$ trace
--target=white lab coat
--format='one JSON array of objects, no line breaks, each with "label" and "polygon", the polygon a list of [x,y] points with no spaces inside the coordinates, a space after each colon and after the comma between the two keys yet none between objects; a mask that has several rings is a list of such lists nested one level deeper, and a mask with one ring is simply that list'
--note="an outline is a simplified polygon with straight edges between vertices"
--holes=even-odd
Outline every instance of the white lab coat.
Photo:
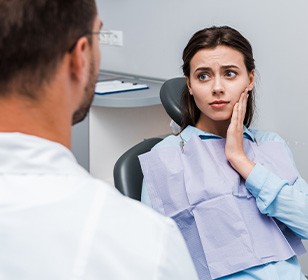
[{"label": "white lab coat", "polygon": [[105,279],[109,280],[182,279],[197,279],[196,273],[182,237],[173,221],[159,215],[151,209],[121,195],[113,188],[100,181],[93,178],[82,168],[77,163],[71,152],[60,144],[36,137],[19,133],[0,133],[0,279],[33,280]]}]

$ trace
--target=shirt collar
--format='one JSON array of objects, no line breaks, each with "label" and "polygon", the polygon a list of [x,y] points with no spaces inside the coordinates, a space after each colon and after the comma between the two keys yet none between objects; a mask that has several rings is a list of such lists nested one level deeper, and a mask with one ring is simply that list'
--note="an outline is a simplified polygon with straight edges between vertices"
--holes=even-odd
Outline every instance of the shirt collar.
[{"label": "shirt collar", "polygon": [[255,139],[252,132],[246,127],[244,125],[244,134],[243,132],[244,138],[248,139],[253,142],[255,142]]},{"label": "shirt collar", "polygon": [[[222,139],[222,137],[214,134],[203,131],[193,126],[188,125],[180,134],[180,135],[183,139],[183,140],[187,141],[194,135],[198,135],[202,140],[215,139]],[[248,128],[244,126],[244,128],[243,137],[250,140],[250,141],[255,142],[255,141],[254,137],[252,133]]]}]

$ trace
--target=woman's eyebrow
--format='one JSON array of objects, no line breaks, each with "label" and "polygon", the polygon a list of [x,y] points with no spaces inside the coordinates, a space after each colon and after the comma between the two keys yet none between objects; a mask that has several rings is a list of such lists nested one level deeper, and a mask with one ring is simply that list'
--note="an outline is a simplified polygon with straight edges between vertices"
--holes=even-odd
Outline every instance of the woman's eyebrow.
[{"label": "woman's eyebrow", "polygon": [[213,70],[209,67],[198,67],[197,70],[196,68],[194,72],[203,71],[211,71]]},{"label": "woman's eyebrow", "polygon": [[[231,65],[222,65],[220,68],[224,69],[223,70],[232,68],[235,69],[233,68],[237,69],[241,69],[236,65],[235,65],[229,64]],[[199,67],[193,72],[204,71],[213,71],[211,67]]]},{"label": "woman's eyebrow", "polygon": [[239,67],[235,65],[222,65],[221,68],[226,69],[234,68],[239,69]]}]

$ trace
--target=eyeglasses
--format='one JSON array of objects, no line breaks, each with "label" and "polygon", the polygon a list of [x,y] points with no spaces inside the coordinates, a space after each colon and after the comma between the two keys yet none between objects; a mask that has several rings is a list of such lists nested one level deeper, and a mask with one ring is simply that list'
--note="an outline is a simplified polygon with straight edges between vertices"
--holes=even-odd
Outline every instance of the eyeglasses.
[{"label": "eyeglasses", "polygon": [[76,44],[81,37],[93,35],[98,35],[98,40],[100,44],[103,44],[105,37],[105,35],[103,31],[101,30],[97,32],[89,32],[85,33],[77,38],[75,42],[73,44],[68,50],[69,53],[71,53],[75,47],[76,45]]},{"label": "eyeglasses", "polygon": [[105,39],[105,33],[101,30],[97,32],[92,32],[86,35],[98,35],[98,40],[100,44],[104,44],[103,43]]}]

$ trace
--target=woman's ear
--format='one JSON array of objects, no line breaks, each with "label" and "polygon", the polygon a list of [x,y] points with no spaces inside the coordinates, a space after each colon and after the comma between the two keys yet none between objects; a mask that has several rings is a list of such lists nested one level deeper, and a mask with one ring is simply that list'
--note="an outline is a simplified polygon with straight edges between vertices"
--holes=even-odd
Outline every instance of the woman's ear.
[{"label": "woman's ear", "polygon": [[190,95],[192,95],[192,92],[190,83],[190,79],[188,77],[184,78],[186,79],[186,84],[189,91]]},{"label": "woman's ear", "polygon": [[255,80],[255,70],[252,70],[249,74],[249,85],[247,87],[250,92],[252,89],[253,89]]}]

